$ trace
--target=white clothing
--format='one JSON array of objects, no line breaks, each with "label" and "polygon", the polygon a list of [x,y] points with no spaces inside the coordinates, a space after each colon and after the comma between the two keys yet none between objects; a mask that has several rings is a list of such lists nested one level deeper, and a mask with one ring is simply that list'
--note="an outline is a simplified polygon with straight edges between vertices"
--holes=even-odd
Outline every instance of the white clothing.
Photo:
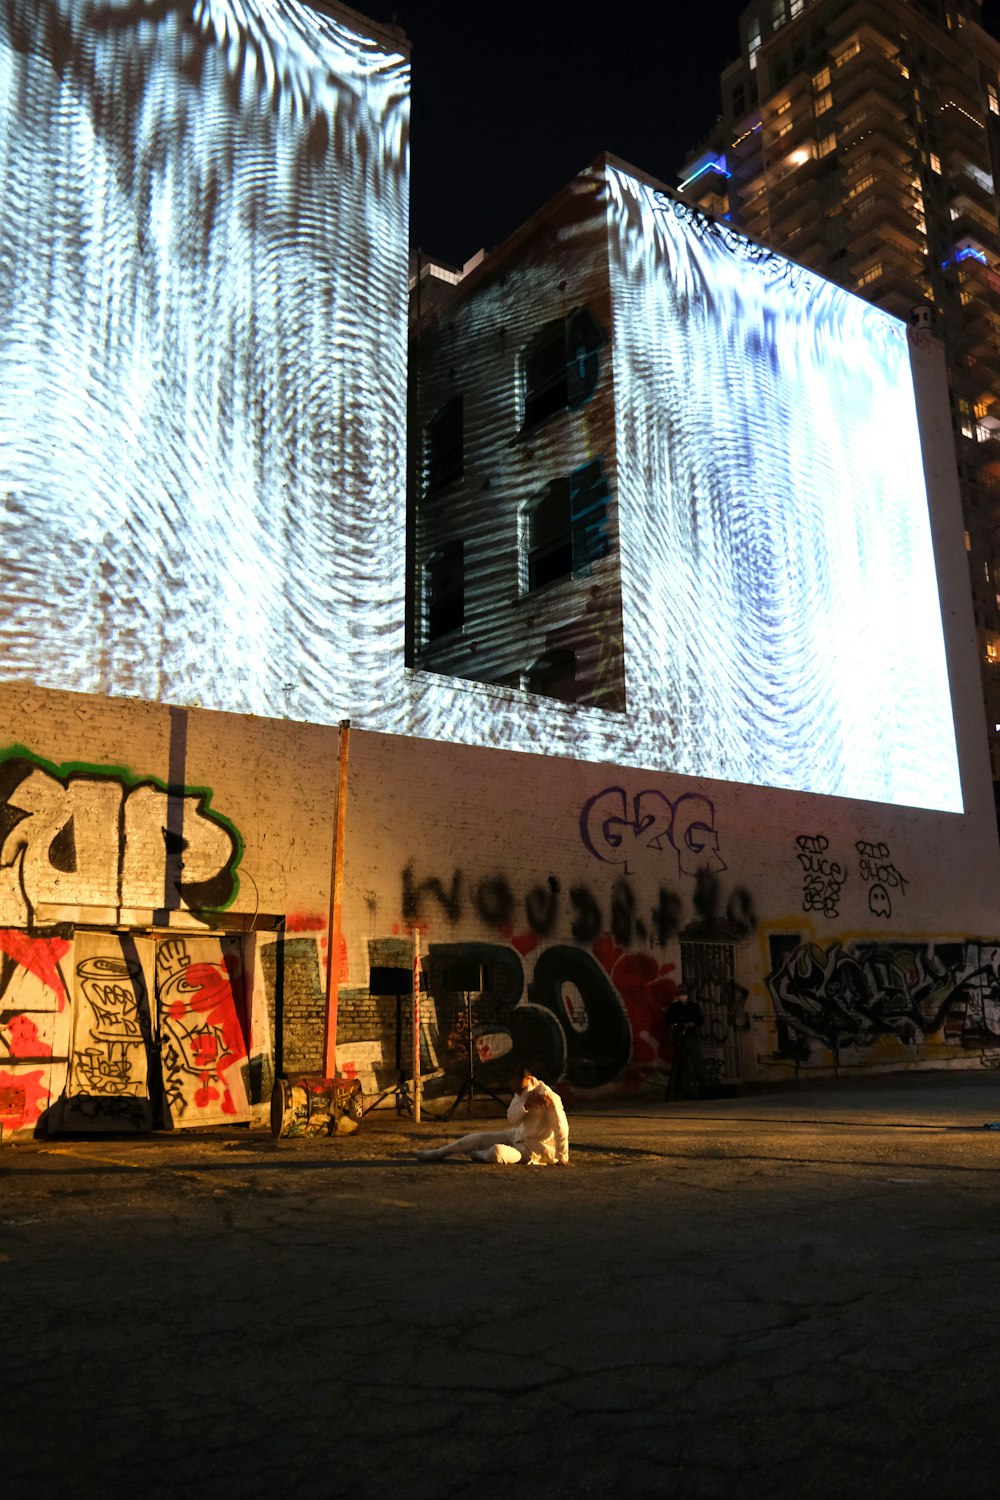
[{"label": "white clothing", "polygon": [[507,1111],[508,1119],[514,1126],[513,1144],[517,1145],[531,1164],[563,1164],[569,1161],[569,1138],[568,1123],[560,1096],[543,1082],[536,1082],[532,1087],[513,1097]]},{"label": "white clothing", "polygon": [[422,1160],[442,1159],[451,1154],[469,1154],[479,1160],[494,1164],[565,1164],[569,1161],[568,1124],[560,1097],[544,1083],[538,1082],[513,1098],[507,1112],[510,1127],[499,1131],[470,1133],[442,1147],[417,1153]]}]

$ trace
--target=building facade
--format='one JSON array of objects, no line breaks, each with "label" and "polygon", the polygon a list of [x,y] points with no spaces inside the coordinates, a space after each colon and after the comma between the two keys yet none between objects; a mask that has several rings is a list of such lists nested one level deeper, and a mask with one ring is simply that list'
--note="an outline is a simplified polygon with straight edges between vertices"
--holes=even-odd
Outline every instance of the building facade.
[{"label": "building facade", "polygon": [[430,1094],[446,1101],[473,1059],[494,1087],[515,1051],[577,1097],[662,1085],[669,1047],[663,1009],[683,979],[704,1007],[707,1060],[719,1082],[782,1078],[809,1069],[991,1065],[1000,1046],[999,863],[941,343],[713,220],[613,158],[597,161],[420,323],[409,390],[416,435],[410,507],[404,486],[406,296],[406,49],[340,8],[206,3],[190,25],[168,8],[111,32],[67,0],[54,32],[29,4],[3,14],[0,48],[20,87],[4,98],[2,255],[24,282],[4,316],[0,731],[0,1120],[4,1134],[261,1120],[274,1075],[321,1071],[335,1024],[339,1065],[375,1090],[396,1081],[396,981],[418,957],[423,979],[421,1049]]},{"label": "building facade", "polygon": [[1000,782],[1000,337],[1000,247],[996,182],[1000,164],[1000,44],[980,26],[980,0],[756,0],[740,17],[740,57],[721,75],[721,117],[708,142],[687,160],[681,192],[713,214],[897,315],[931,326],[946,348],[953,430],[993,779]]},{"label": "building facade", "polygon": [[[56,688],[334,724],[358,702],[392,704],[403,642],[404,565],[396,539],[405,450],[409,67],[404,38],[372,27],[345,7],[206,0],[188,18],[182,8],[140,6],[105,26],[83,0],[15,1],[0,16],[0,54],[7,83],[0,97],[0,249],[5,267],[0,364],[5,601],[0,621],[0,673]],[[374,627],[371,613],[386,604],[399,625]]]},{"label": "building facade", "polygon": [[403,642],[409,66],[405,38],[339,5],[212,0],[193,6],[118,6],[112,22],[79,0],[13,0],[0,18],[0,540],[0,844],[0,1135],[43,1129],[139,1128],[255,1118],[266,1111],[274,1070],[324,1067],[332,812],[336,802],[338,734],[324,730],[361,702],[386,712],[399,695]]},{"label": "building facade", "polygon": [[[622,164],[602,159],[498,249],[414,330],[412,357],[413,661],[471,706],[492,690],[499,711],[520,692],[550,728],[572,713],[583,736],[601,703],[595,640],[614,663],[616,700],[604,704],[604,757],[462,751],[387,739],[375,745],[381,838],[348,847],[349,889],[364,889],[370,940],[401,943],[414,924],[428,944],[429,1026],[424,1059],[436,1089],[448,1089],[448,1046],[462,1048],[462,995],[447,990],[447,967],[465,961],[484,975],[475,1026],[482,1069],[496,1084],[507,1053],[533,1045],[569,1092],[638,1087],[663,1079],[669,1047],[662,1010],[682,978],[704,1006],[708,1055],[720,1079],[773,1079],[810,1069],[988,1064],[959,1019],[961,988],[940,967],[954,951],[939,918],[950,899],[957,928],[995,929],[996,839],[941,345],[929,330],[906,326],[696,211]],[[935,846],[938,871],[972,853],[985,881],[960,879],[918,915],[899,849]],[[908,632],[939,592],[950,687],[932,708],[935,644]],[[962,792],[955,801],[933,747],[936,720],[957,731]],[[572,477],[594,466],[604,481],[599,506],[574,511]],[[987,989],[997,953],[990,937],[968,950]],[[400,883],[394,901],[373,861],[392,844]],[[428,767],[408,796],[395,795],[403,760]],[[604,528],[597,557],[576,527],[585,518]],[[431,833],[420,810],[447,785]],[[931,551],[920,546],[929,495]],[[984,999],[987,1032],[998,1012]],[[541,674],[561,650],[560,672]],[[622,723],[629,745],[609,738]]]}]

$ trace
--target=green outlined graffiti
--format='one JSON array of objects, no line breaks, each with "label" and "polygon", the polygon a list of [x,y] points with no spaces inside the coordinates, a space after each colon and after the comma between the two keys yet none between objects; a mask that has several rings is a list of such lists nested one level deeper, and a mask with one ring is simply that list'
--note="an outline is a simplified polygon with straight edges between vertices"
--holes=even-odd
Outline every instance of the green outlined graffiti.
[{"label": "green outlined graffiti", "polygon": [[227,909],[235,901],[239,888],[237,870],[245,848],[242,837],[231,820],[211,807],[212,789],[201,786],[172,785],[156,777],[137,775],[124,766],[68,761],[57,765],[18,743],[0,749],[0,927],[32,927],[39,905],[168,911],[186,909],[198,916]]}]

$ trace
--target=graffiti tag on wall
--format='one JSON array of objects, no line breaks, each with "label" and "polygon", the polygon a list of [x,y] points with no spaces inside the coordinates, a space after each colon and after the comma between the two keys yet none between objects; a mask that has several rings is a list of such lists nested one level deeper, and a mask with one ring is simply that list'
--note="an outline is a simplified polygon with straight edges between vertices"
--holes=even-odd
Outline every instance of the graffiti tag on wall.
[{"label": "graffiti tag on wall", "polygon": [[[401,909],[404,920],[430,935],[428,992],[434,998],[439,1043],[453,1070],[468,1051],[461,986],[448,978],[461,970],[483,975],[472,1039],[480,1063],[497,1066],[494,1083],[504,1083],[502,1059],[512,1051],[531,1058],[541,1073],[574,1089],[587,1090],[657,1074],[669,1061],[670,1040],[663,1013],[676,991],[675,967],[655,951],[681,936],[704,948],[748,937],[757,927],[753,897],[743,886],[724,891],[715,872],[702,867],[683,901],[679,893],[660,886],[654,903],[637,885],[621,876],[599,893],[583,883],[566,887],[554,873],[518,894],[504,872],[467,882],[461,870],[418,878],[412,863],[402,871]],[[711,1042],[718,1044],[742,1023],[748,991],[734,981],[723,986],[707,969],[697,999],[712,1016]],[[442,919],[451,927],[469,916],[506,940],[437,942],[432,935]]]},{"label": "graffiti tag on wall", "polygon": [[242,854],[242,841],[230,821],[210,808],[211,792],[204,788],[172,788],[152,778],[136,779],[123,769],[50,764],[18,746],[0,751],[0,926],[31,928],[40,904],[107,908],[221,910],[233,902],[238,889],[236,869]]},{"label": "graffiti tag on wall", "polygon": [[[510,1054],[526,1059],[540,1074],[573,1090],[584,1091],[666,1077],[672,1046],[665,1012],[678,991],[676,967],[643,950],[623,949],[606,933],[588,949],[563,943],[534,948],[519,935],[510,944],[470,941],[430,944],[426,960],[428,999],[421,1008],[424,1016],[433,1007],[434,1028],[423,1051],[425,1065],[440,1056],[441,1069],[427,1083],[432,1094],[454,1087],[453,1073],[465,1070],[470,1040],[484,1081],[503,1086]],[[729,975],[707,964],[684,981],[705,1015],[704,1039],[710,1047],[721,1048],[731,1034],[743,1029],[748,990]],[[474,980],[475,990],[469,997],[473,1029],[468,1035],[464,986]]]},{"label": "graffiti tag on wall", "polygon": [[898,891],[900,896],[904,895],[908,883],[890,860],[888,846],[883,842],[875,843],[858,840],[855,845],[859,858],[859,871],[862,881],[867,882],[869,910],[878,917],[888,919],[892,912],[892,900],[890,892]]},{"label": "graffiti tag on wall", "polygon": [[652,849],[665,854],[667,842],[677,853],[679,873],[695,876],[703,870],[716,871],[727,868],[720,855],[714,805],[708,798],[698,794],[684,794],[672,802],[657,790],[649,789],[636,793],[630,804],[625,787],[611,786],[596,794],[585,803],[580,813],[580,831],[585,848],[595,857],[607,863],[625,865],[625,874],[634,873],[634,863],[640,850]]},{"label": "graffiti tag on wall", "polygon": [[839,915],[839,898],[847,873],[844,867],[827,856],[830,841],[822,834],[796,836],[797,858],[803,872],[803,908],[805,912],[821,914],[829,919]]},{"label": "graffiti tag on wall", "polygon": [[[405,923],[423,927],[437,915],[443,915],[450,925],[457,924],[469,906],[482,925],[507,932],[525,922],[530,938],[548,938],[566,924],[575,943],[588,945],[607,932],[624,948],[637,941],[661,949],[681,932],[684,905],[678,893],[660,886],[654,904],[644,907],[634,885],[623,877],[615,881],[606,906],[587,884],[575,884],[566,891],[555,874],[531,887],[523,896],[517,896],[506,874],[500,873],[481,879],[467,891],[463,873],[455,868],[447,881],[436,875],[417,881],[412,862],[402,871],[401,910]],[[756,928],[755,905],[750,891],[738,885],[725,898],[716,875],[705,868],[697,876],[691,899],[695,924],[707,931],[725,927],[725,936],[738,940],[749,936]]]},{"label": "graffiti tag on wall", "polygon": [[[803,872],[803,911],[831,918],[839,915],[840,896],[848,874],[846,867],[829,856],[829,839],[823,834],[803,834],[796,837],[797,859]],[[892,914],[892,891],[904,896],[908,882],[891,861],[887,843],[857,840],[854,845],[858,858],[858,874],[868,894],[868,909],[875,916],[887,920]]]},{"label": "graffiti tag on wall", "polygon": [[237,945],[220,938],[172,938],[157,944],[156,975],[160,1020],[164,1096],[170,1122],[179,1125],[206,1123],[215,1119],[245,1120],[250,1117],[247,1084],[248,1047],[241,1015],[242,983]]},{"label": "graffiti tag on wall", "polygon": [[778,1025],[778,1053],[804,1062],[815,1048],[827,1048],[836,1058],[847,1048],[869,1048],[883,1037],[895,1038],[903,1047],[916,1048],[934,1035],[966,1047],[1000,1048],[1000,945],[976,941],[899,943],[860,942],[823,947],[791,936],[770,938],[771,970],[767,979]]}]

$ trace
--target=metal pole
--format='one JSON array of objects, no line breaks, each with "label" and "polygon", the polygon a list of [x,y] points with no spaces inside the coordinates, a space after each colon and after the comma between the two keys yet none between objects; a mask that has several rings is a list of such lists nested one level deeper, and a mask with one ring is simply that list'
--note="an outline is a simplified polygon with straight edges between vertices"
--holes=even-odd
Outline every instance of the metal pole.
[{"label": "metal pole", "polygon": [[413,971],[412,986],[413,1000],[412,1013],[413,1017],[412,1030],[412,1069],[414,1121],[419,1123],[421,1119],[422,1084],[421,1075],[420,1037],[421,1023],[420,990],[421,963],[420,956],[420,935],[419,928],[413,928]]},{"label": "metal pole", "polygon": [[347,801],[348,760],[350,720],[342,720],[339,727],[339,775],[331,867],[326,980],[326,1002],[324,1040],[324,1077],[334,1078],[336,1070],[336,1042],[338,991],[339,987],[344,853]]}]

